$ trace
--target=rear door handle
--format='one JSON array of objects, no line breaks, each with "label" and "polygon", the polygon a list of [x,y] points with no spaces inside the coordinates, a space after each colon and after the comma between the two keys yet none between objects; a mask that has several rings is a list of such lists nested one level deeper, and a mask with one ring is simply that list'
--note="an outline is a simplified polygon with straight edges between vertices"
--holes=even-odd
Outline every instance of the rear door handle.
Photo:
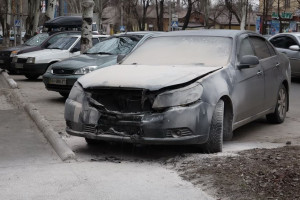
[{"label": "rear door handle", "polygon": [[280,65],[280,63],[278,61],[275,66],[275,67],[279,67]]},{"label": "rear door handle", "polygon": [[261,76],[263,73],[260,69],[257,73],[258,76]]}]

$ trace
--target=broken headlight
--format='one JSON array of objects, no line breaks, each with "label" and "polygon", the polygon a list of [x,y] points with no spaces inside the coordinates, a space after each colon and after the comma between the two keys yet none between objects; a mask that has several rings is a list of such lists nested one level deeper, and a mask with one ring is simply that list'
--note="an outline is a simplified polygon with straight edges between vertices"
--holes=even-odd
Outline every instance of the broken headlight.
[{"label": "broken headlight", "polygon": [[156,97],[154,102],[152,106],[153,109],[162,108],[178,106],[186,105],[194,102],[200,99],[201,95],[202,95],[203,89],[202,85],[200,83],[196,82],[188,86],[181,88],[164,92],[160,94]]},{"label": "broken headlight", "polygon": [[74,72],[76,73],[73,74],[78,74],[83,75],[91,72],[97,69],[97,66],[88,66],[81,68]]},{"label": "broken headlight", "polygon": [[85,96],[83,88],[82,89],[81,85],[77,82],[76,81],[72,88],[69,95],[68,99],[70,99],[77,102],[81,103],[83,102],[84,94]]}]

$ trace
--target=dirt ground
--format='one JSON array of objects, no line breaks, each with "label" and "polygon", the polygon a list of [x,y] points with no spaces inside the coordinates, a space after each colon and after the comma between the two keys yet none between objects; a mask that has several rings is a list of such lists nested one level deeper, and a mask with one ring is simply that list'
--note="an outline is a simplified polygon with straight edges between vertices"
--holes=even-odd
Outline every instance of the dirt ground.
[{"label": "dirt ground", "polygon": [[300,146],[288,146],[272,149],[255,149],[243,151],[236,154],[224,154],[224,153],[212,155],[189,156],[189,155],[178,157],[168,161],[168,164],[174,165],[176,170],[179,172],[182,178],[199,186],[205,191],[219,200],[228,199],[253,199],[257,200],[264,199],[276,199],[289,200],[300,199]]}]

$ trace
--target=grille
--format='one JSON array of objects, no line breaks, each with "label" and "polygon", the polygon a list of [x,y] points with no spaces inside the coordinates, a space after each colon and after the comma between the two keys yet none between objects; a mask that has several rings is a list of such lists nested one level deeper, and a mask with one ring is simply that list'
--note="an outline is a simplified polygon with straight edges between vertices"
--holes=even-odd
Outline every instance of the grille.
[{"label": "grille", "polygon": [[53,70],[53,74],[73,74],[74,72],[74,70],[62,69],[51,69]]},{"label": "grille", "polygon": [[[140,127],[129,126],[125,125],[117,125],[111,126],[99,125],[98,128],[98,133],[101,134],[104,132],[106,133],[104,134],[109,134],[114,135],[119,133],[121,135],[126,135],[128,136],[138,134],[136,135],[141,135],[142,131]],[[110,130],[113,129],[114,131]]]},{"label": "grille", "polygon": [[166,132],[166,137],[170,138],[183,137],[189,136],[192,135],[192,131],[190,129],[186,128],[178,128],[176,129],[168,129]]},{"label": "grille", "polygon": [[151,111],[154,98],[149,94],[148,95],[146,90],[136,89],[128,90],[130,89],[107,88],[109,89],[99,89],[91,91],[92,95],[92,98],[104,106],[107,110],[114,111],[118,111],[124,113],[129,113],[144,112]]},{"label": "grille", "polygon": [[27,58],[18,58],[17,63],[26,63],[27,62]]}]

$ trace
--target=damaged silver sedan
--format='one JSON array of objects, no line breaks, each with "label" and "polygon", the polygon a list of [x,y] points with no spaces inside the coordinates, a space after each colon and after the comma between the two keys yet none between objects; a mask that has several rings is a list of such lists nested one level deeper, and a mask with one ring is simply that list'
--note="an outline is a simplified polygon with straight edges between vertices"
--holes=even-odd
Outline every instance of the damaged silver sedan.
[{"label": "damaged silver sedan", "polygon": [[148,40],[123,60],[121,64],[97,70],[80,78],[75,84],[66,102],[65,111],[65,117],[69,134],[86,138],[87,142],[91,143],[97,140],[104,141],[114,141],[147,144],[191,144],[203,147],[209,153],[222,151],[223,140],[231,140],[233,130],[260,117],[265,116],[272,123],[280,123],[284,121],[289,104],[290,74],[290,67],[288,59],[283,55],[277,52],[269,42],[256,33],[243,31],[217,30],[202,30],[200,31],[178,31],[159,35]]}]

